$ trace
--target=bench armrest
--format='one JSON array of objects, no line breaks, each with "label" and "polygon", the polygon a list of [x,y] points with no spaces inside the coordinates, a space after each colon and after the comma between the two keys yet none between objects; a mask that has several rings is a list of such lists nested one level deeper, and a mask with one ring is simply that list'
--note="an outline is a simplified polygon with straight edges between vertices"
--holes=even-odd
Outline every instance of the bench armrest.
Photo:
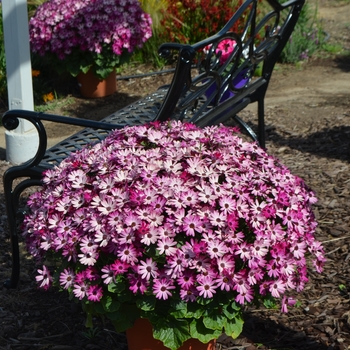
[{"label": "bench armrest", "polygon": [[8,131],[15,130],[19,125],[19,119],[24,119],[30,122],[34,126],[38,133],[39,139],[39,143],[37,153],[32,159],[25,163],[25,167],[28,168],[38,165],[44,156],[47,148],[47,134],[42,121],[48,121],[70,125],[74,125],[84,127],[88,127],[94,129],[112,130],[121,128],[125,125],[120,125],[88,120],[69,117],[36,112],[25,110],[11,110],[4,113],[2,117],[2,124]]}]

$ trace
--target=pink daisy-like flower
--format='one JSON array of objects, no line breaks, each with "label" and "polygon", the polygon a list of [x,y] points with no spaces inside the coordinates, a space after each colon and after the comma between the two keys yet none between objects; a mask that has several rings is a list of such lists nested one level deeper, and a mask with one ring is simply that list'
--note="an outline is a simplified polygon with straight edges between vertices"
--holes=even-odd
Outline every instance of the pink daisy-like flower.
[{"label": "pink daisy-like flower", "polygon": [[75,276],[74,272],[69,269],[64,269],[62,273],[61,271],[60,278],[60,283],[63,288],[66,289],[70,288],[74,284]]},{"label": "pink daisy-like flower", "polygon": [[250,289],[246,291],[238,294],[235,299],[239,304],[244,305],[246,302],[251,303],[254,298],[253,293],[254,292]]},{"label": "pink daisy-like flower", "polygon": [[214,226],[216,226],[220,228],[224,227],[226,224],[226,215],[223,213],[218,212],[220,211],[215,210],[213,211],[212,212],[210,218],[209,216],[210,223]]},{"label": "pink daisy-like flower", "polygon": [[87,251],[78,255],[79,261],[84,265],[93,266],[96,262],[98,258],[98,253],[95,251],[90,250],[92,251]]},{"label": "pink daisy-like flower", "polygon": [[276,298],[280,298],[281,297],[281,293],[284,293],[286,286],[284,282],[280,280],[278,280],[270,283],[270,287],[269,289],[271,293],[272,296]]},{"label": "pink daisy-like flower", "polygon": [[233,287],[232,280],[227,276],[221,276],[215,280],[215,283],[217,283],[217,287],[228,292],[233,289]]},{"label": "pink daisy-like flower", "polygon": [[102,278],[104,283],[107,284],[108,284],[112,283],[115,279],[116,272],[115,269],[113,269],[111,265],[108,265],[101,269],[102,274],[101,277]]},{"label": "pink daisy-like flower", "polygon": [[283,296],[281,304],[281,312],[283,313],[287,313],[288,311],[288,306],[294,306],[296,304],[296,300],[294,298],[290,297]]},{"label": "pink daisy-like flower", "polygon": [[156,279],[154,282],[153,288],[153,292],[155,295],[157,299],[161,299],[166,300],[170,297],[172,296],[172,293],[169,291],[175,289],[175,286],[172,285],[172,281],[168,279],[160,279],[162,280]]},{"label": "pink daisy-like flower", "polygon": [[67,178],[72,184],[70,185],[74,188],[83,188],[86,183],[87,183],[88,179],[85,173],[85,172],[80,169],[76,170],[75,170],[70,173]]},{"label": "pink daisy-like flower", "polygon": [[43,266],[42,270],[40,269],[37,270],[39,274],[40,275],[36,276],[36,280],[39,284],[40,287],[47,290],[52,282],[52,277],[48,268],[44,265]]},{"label": "pink daisy-like flower", "polygon": [[164,254],[168,256],[174,255],[176,253],[177,249],[176,247],[177,243],[175,240],[169,237],[166,237],[158,241],[157,248],[157,249],[159,252],[159,254]]},{"label": "pink daisy-like flower", "polygon": [[88,286],[86,283],[82,282],[80,283],[78,283],[74,284],[74,287],[73,292],[76,298],[79,298],[77,299],[81,300],[85,297],[87,292]]},{"label": "pink daisy-like flower", "polygon": [[201,277],[198,281],[199,286],[196,287],[199,292],[199,295],[204,297],[205,298],[212,298],[213,296],[216,292],[217,285],[216,285],[214,280],[210,277],[208,276],[204,276],[206,277]]},{"label": "pink daisy-like flower", "polygon": [[117,254],[121,261],[129,264],[133,265],[138,261],[137,257],[138,253],[135,247],[127,244],[122,246]]},{"label": "pink daisy-like flower", "polygon": [[182,276],[185,268],[186,267],[188,266],[188,262],[184,259],[184,253],[178,250],[176,254],[172,256],[167,260],[167,265],[164,267],[166,268],[165,273],[172,278],[175,278],[179,276]]},{"label": "pink daisy-like flower", "polygon": [[235,260],[229,255],[225,255],[218,258],[217,259],[217,265],[220,272],[227,272],[229,273],[234,270],[235,264]]},{"label": "pink daisy-like flower", "polygon": [[198,296],[198,292],[196,288],[194,287],[192,287],[188,289],[184,289],[180,290],[180,297],[183,301],[188,302],[194,302],[196,301]]},{"label": "pink daisy-like flower", "polygon": [[220,198],[219,202],[220,208],[225,214],[229,214],[235,211],[235,199],[234,201],[231,197],[225,196],[224,196]]},{"label": "pink daisy-like flower", "polygon": [[113,264],[110,265],[111,269],[117,273],[115,274],[122,274],[126,272],[128,270],[129,266],[128,264],[124,262],[119,260],[115,260]]},{"label": "pink daisy-like flower", "polygon": [[147,259],[146,258],[146,262],[141,260],[140,262],[141,266],[139,264],[138,268],[138,272],[141,276],[142,279],[150,280],[151,276],[153,278],[157,278],[158,274],[159,276],[157,265],[151,258]]},{"label": "pink daisy-like flower", "polygon": [[160,237],[159,233],[159,229],[155,227],[149,227],[149,229],[147,233],[143,234],[141,239],[140,242],[148,246],[152,244],[155,244]]},{"label": "pink daisy-like flower", "polygon": [[207,252],[209,255],[211,259],[218,258],[219,258],[225,255],[225,254],[228,250],[226,245],[225,242],[222,242],[218,240],[213,240],[208,243]]},{"label": "pink daisy-like flower", "polygon": [[195,277],[195,273],[194,273],[187,270],[183,273],[183,275],[178,277],[177,280],[177,281],[181,288],[182,288],[185,290],[186,290],[194,286],[196,278]]},{"label": "pink daisy-like flower", "polygon": [[103,295],[103,292],[102,287],[101,287],[97,285],[93,285],[89,286],[86,292],[87,297],[89,301],[98,302],[100,301]]},{"label": "pink daisy-like flower", "polygon": [[190,215],[183,218],[183,225],[182,227],[187,236],[195,236],[195,232],[199,232],[199,233],[203,231],[203,228],[202,223],[199,217],[195,215]]}]

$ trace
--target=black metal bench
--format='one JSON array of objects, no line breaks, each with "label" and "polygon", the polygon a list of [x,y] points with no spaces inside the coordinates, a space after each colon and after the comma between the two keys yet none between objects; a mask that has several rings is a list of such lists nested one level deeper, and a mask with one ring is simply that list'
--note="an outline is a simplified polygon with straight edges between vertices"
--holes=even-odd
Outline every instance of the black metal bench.
[{"label": "black metal bench", "polygon": [[[96,142],[106,137],[111,130],[130,125],[137,125],[156,120],[162,121],[175,118],[192,122],[202,127],[222,123],[232,117],[251,138],[259,143],[261,147],[265,147],[264,124],[264,98],[274,66],[294,28],[305,0],[291,0],[282,4],[276,0],[264,0],[263,8],[270,7],[268,14],[262,16],[258,8],[260,4],[260,0],[246,0],[221,31],[215,35],[193,45],[185,45],[173,43],[162,44],[158,52],[165,57],[177,53],[177,64],[171,84],[120,110],[99,122],[21,110],[12,110],[5,113],[1,119],[5,129],[14,130],[18,125],[20,117],[32,123],[39,133],[39,146],[35,157],[22,165],[10,167],[4,174],[3,180],[12,252],[12,276],[4,285],[14,289],[18,284],[20,272],[20,259],[17,230],[17,213],[21,194],[27,187],[41,185],[42,172],[58,164],[72,152],[89,143]],[[47,137],[42,121],[49,121],[86,127],[83,130],[47,150]],[[257,132],[236,114],[254,101],[258,104]],[[224,60],[218,46],[224,40],[237,43],[228,58]],[[257,66],[262,64],[262,74],[258,77],[254,77]],[[14,180],[24,178],[18,185],[14,186]],[[234,32],[230,30],[239,23],[239,29]]]}]

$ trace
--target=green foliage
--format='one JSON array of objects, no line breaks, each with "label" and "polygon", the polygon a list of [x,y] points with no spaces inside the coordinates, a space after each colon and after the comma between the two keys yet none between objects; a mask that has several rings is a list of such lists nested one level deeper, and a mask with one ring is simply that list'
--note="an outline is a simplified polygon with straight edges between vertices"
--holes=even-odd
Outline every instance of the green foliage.
[{"label": "green foliage", "polygon": [[69,97],[70,98],[64,98],[66,99],[56,97],[54,101],[48,102],[42,103],[44,102],[39,102],[39,103],[35,105],[35,111],[45,113],[53,110],[57,108],[63,108],[63,107],[71,105],[74,101],[74,99]]},{"label": "green foliage", "polygon": [[241,307],[232,301],[234,296],[230,293],[220,291],[217,299],[207,299],[201,298],[195,302],[186,302],[176,298],[165,300],[156,299],[154,295],[144,295],[138,299],[136,303],[128,303],[127,300],[131,300],[131,292],[126,287],[124,282],[121,279],[107,286],[109,293],[104,295],[100,303],[93,303],[83,304],[84,311],[87,313],[87,325],[94,327],[91,321],[93,316],[104,316],[112,321],[116,331],[121,332],[131,327],[138,318],[147,318],[152,324],[154,338],[162,341],[166,347],[175,350],[179,348],[183,342],[191,338],[197,339],[204,343],[208,342],[219,337],[223,331],[228,335],[237,338],[243,330],[243,323]]},{"label": "green foliage", "polygon": [[[236,11],[243,1],[241,0],[224,0],[220,1],[212,0],[169,0],[168,8],[162,21],[162,30],[160,34],[164,41],[191,43],[197,42],[216,33],[223,27]],[[239,24],[233,30],[239,29]]]},{"label": "green foliage", "polygon": [[152,20],[152,37],[146,41],[141,49],[136,49],[133,54],[132,59],[133,62],[140,62],[147,63],[151,62],[154,66],[158,68],[163,67],[166,63],[164,59],[160,58],[158,54],[158,49],[163,42],[164,42],[160,34],[162,31],[162,27],[161,23],[167,10],[168,4],[168,0],[140,0],[141,5],[143,10],[151,16]]},{"label": "green foliage", "polygon": [[302,9],[298,22],[293,32],[280,57],[280,61],[283,63],[295,63],[310,58],[321,46],[321,44],[324,39],[324,34],[317,19],[317,8],[312,10],[307,2]]},{"label": "green foliage", "polygon": [[322,44],[322,50],[326,51],[327,52],[332,54],[336,54],[340,53],[343,49],[342,45],[338,44],[333,44],[326,43]]},{"label": "green foliage", "polygon": [[152,63],[153,67],[162,68],[166,64],[166,60],[160,57],[158,53],[158,50],[161,44],[164,42],[157,33],[156,31],[153,31],[153,35],[144,45],[141,50],[136,48],[131,59],[131,63]]},{"label": "green foliage", "polygon": [[90,341],[92,341],[98,337],[101,333],[101,330],[97,328],[88,328],[87,331],[83,332],[82,333],[83,336]]},{"label": "green foliage", "polygon": [[30,18],[34,15],[37,8],[39,6],[43,3],[47,1],[48,0],[27,0],[28,10],[28,17]]}]

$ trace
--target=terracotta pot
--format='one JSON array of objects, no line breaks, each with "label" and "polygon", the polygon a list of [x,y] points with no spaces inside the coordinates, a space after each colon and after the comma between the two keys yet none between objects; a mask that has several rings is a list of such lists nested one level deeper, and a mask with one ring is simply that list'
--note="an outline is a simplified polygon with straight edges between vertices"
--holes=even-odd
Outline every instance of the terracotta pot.
[{"label": "terracotta pot", "polygon": [[[135,323],[134,326],[126,331],[128,346],[128,350],[168,350],[168,348],[164,346],[162,342],[153,338],[152,329],[151,323],[146,319],[139,318]],[[196,339],[190,339],[184,342],[184,344],[177,350],[215,350],[215,340],[210,341],[208,344],[204,344]]]},{"label": "terracotta pot", "polygon": [[78,82],[80,87],[80,91],[82,96],[88,98],[95,98],[104,97],[112,94],[116,92],[116,74],[115,69],[105,80],[101,80],[90,70],[86,73],[79,73],[77,77]]}]

